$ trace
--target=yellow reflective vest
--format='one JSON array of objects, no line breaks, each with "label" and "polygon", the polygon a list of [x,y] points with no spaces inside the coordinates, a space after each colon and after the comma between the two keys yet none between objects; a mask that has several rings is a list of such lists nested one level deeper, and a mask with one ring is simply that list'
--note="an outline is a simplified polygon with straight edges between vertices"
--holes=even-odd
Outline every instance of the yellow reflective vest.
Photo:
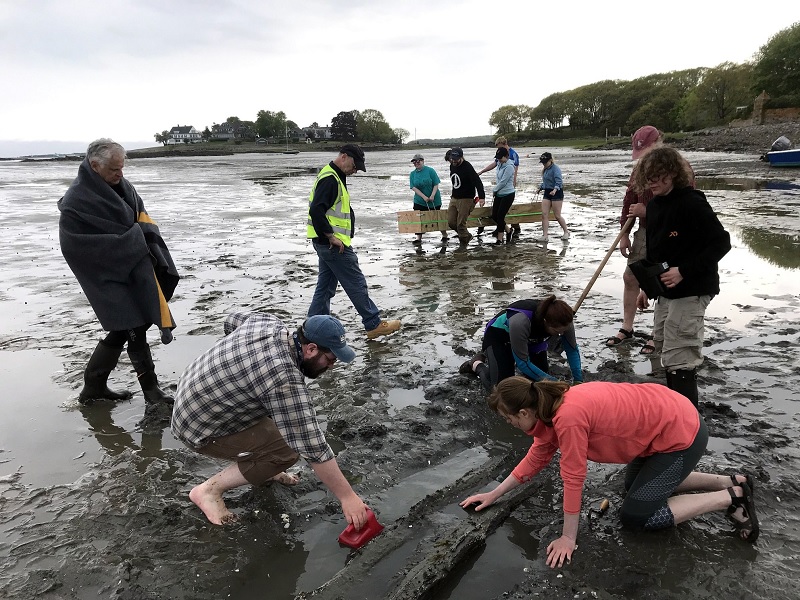
[{"label": "yellow reflective vest", "polygon": [[336,200],[333,205],[326,213],[326,217],[332,228],[334,236],[341,240],[345,246],[351,246],[351,229],[350,198],[347,190],[336,171],[328,163],[319,173],[309,196],[309,211],[307,223],[307,239],[322,237],[314,229],[310,213],[310,206],[313,201],[317,184],[325,177],[333,176],[338,184],[338,192]]}]

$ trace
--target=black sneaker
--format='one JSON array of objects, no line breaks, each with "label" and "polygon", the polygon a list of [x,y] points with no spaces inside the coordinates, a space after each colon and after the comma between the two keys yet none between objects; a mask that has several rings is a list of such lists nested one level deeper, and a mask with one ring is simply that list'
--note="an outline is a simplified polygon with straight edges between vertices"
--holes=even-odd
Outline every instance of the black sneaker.
[{"label": "black sneaker", "polygon": [[486,357],[483,352],[479,352],[471,358],[460,365],[459,370],[459,374],[470,374],[474,373],[472,369],[473,363],[477,361],[486,362]]}]

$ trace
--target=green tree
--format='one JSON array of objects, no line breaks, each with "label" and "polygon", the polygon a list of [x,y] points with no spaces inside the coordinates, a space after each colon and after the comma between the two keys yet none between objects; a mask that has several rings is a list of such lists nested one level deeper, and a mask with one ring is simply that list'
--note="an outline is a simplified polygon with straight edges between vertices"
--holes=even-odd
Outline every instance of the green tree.
[{"label": "green tree", "polygon": [[394,143],[403,144],[405,140],[410,136],[410,132],[403,128],[393,128],[394,139]]},{"label": "green tree", "polygon": [[504,105],[492,113],[489,120],[489,124],[497,129],[497,134],[518,133],[528,127],[531,117],[531,107],[524,105]]},{"label": "green tree", "polygon": [[160,133],[154,134],[155,141],[162,144],[162,145],[166,146],[168,141],[170,138],[168,130],[164,130]]},{"label": "green tree", "polygon": [[357,117],[359,113],[356,109],[351,111],[342,111],[332,118],[331,123],[331,136],[334,140],[347,141],[352,141],[356,140],[357,130]]},{"label": "green tree", "polygon": [[201,134],[203,141],[209,141],[211,137],[211,132],[208,126],[207,125]]},{"label": "green tree", "polygon": [[800,94],[800,21],[790,27],[779,32],[771,38],[765,45],[761,47],[756,55],[756,60],[753,70],[753,81],[751,90],[756,95],[765,90],[771,97],[792,96]]},{"label": "green tree", "polygon": [[694,129],[723,124],[734,118],[737,107],[746,105],[751,101],[752,65],[748,63],[740,64],[725,62],[712,69],[708,69],[698,84],[687,94],[680,113],[679,124],[683,129]]},{"label": "green tree", "polygon": [[545,98],[535,107],[531,110],[529,124],[529,128],[536,129],[555,129],[562,126],[566,117],[570,111],[569,103],[565,93],[559,92],[550,95]]},{"label": "green tree", "polygon": [[286,131],[287,123],[286,114],[282,111],[276,112],[261,110],[257,114],[257,118],[255,122],[255,130],[258,136],[263,138],[276,137],[284,137]]},{"label": "green tree", "polygon": [[365,142],[390,143],[394,141],[395,137],[394,133],[381,112],[374,109],[366,109],[360,112],[356,118],[356,130],[358,139]]}]

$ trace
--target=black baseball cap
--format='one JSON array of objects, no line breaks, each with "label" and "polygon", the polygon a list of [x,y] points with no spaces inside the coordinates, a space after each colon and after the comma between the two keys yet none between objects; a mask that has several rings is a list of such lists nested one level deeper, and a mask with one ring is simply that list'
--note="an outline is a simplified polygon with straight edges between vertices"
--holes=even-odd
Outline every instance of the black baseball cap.
[{"label": "black baseball cap", "polygon": [[462,158],[463,158],[463,150],[459,147],[455,147],[450,150],[450,160],[456,160]]},{"label": "black baseball cap", "polygon": [[540,155],[539,162],[543,164],[544,164],[553,159],[551,152],[544,152]]},{"label": "black baseball cap", "polygon": [[339,152],[347,155],[353,158],[355,163],[356,169],[362,171],[366,172],[365,163],[365,155],[362,149],[358,145],[352,144],[345,144],[340,148]]}]

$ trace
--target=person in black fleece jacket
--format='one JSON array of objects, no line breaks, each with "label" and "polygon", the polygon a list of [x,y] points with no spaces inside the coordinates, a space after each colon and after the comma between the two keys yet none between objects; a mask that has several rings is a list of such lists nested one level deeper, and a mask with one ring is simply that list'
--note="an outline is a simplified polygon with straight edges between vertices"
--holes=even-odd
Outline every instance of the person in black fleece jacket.
[{"label": "person in black fleece jacket", "polygon": [[467,219],[475,204],[475,197],[479,198],[482,207],[485,200],[485,193],[482,181],[471,164],[463,159],[463,150],[457,147],[449,151],[451,164],[450,171],[452,186],[452,196],[448,208],[448,226],[457,232],[458,238],[462,244],[467,243],[472,237],[466,226]]},{"label": "person in black fleece jacket", "polygon": [[[681,393],[698,406],[696,370],[703,360],[702,352],[705,310],[713,297],[720,292],[718,263],[731,249],[730,238],[702,192],[691,187],[693,176],[687,161],[674,148],[655,148],[640,159],[634,183],[640,191],[648,189],[654,194],[646,209],[647,229],[647,261],[667,264],[667,270],[659,276],[664,289],[656,299],[654,319],[654,339],[657,351],[661,351],[661,364],[665,368],[668,387]],[[650,300],[642,290],[636,304],[641,309],[647,308]]]}]

